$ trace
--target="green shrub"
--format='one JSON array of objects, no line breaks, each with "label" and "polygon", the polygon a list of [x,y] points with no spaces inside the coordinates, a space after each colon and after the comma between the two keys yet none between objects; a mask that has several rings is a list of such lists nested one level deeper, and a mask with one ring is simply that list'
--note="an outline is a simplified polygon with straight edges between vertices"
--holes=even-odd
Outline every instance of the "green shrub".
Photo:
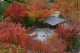
[{"label": "green shrub", "polygon": [[0,4],[0,18],[2,16],[5,10],[9,5],[10,4],[5,1],[1,1]]}]

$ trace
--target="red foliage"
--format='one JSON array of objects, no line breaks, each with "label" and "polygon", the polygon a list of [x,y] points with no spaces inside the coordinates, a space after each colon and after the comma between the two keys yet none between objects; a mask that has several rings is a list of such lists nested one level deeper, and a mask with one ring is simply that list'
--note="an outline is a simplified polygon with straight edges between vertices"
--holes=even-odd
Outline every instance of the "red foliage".
[{"label": "red foliage", "polygon": [[41,53],[51,53],[52,51],[52,49],[50,45],[42,43],[43,42],[39,41],[38,42],[37,41],[33,47],[33,51],[36,53],[36,52]]},{"label": "red foliage", "polygon": [[[21,24],[16,24],[12,22],[9,21],[13,21],[18,22],[22,21],[22,20],[26,15],[27,17],[27,12],[25,7],[20,4],[16,3],[13,3],[9,6],[11,7],[8,7],[4,13],[4,18],[9,17],[10,19],[11,20],[5,19],[6,20],[10,22],[1,22],[0,25],[0,42],[2,42],[3,46],[4,46],[8,47],[5,45],[11,44],[15,44],[17,46],[21,45],[19,46],[24,47],[26,48],[24,49],[30,52],[30,53],[34,52],[32,53],[66,53],[64,51],[65,47],[69,44],[73,44],[69,41],[68,40],[73,36],[73,32],[69,29],[63,29],[60,25],[59,28],[54,31],[59,34],[56,35],[51,37],[48,43],[44,43],[40,41],[37,41],[33,39],[34,37],[35,39],[36,35],[32,36],[33,37],[29,36],[29,31],[31,28],[30,27],[26,30],[25,28],[21,27]],[[51,14],[52,12],[53,14],[53,12],[56,7],[57,6],[52,6],[50,10],[47,9],[46,11],[44,7],[43,9],[43,6],[39,5],[35,5],[36,4],[27,7],[30,7],[28,9],[30,14],[31,11],[31,16],[32,14],[35,18],[36,17],[38,12],[39,15],[38,16],[42,19]],[[66,42],[67,40],[69,42]],[[32,13],[33,11],[33,15]],[[66,41],[64,41],[65,39]]]},{"label": "red foliage", "polygon": [[[62,38],[58,38],[58,34],[56,34],[50,38],[49,45],[51,45],[53,52],[54,53],[68,53],[64,51],[64,50],[67,46],[69,44],[66,44],[66,40],[65,42]],[[69,53],[71,52],[67,52]]]},{"label": "red foliage", "polygon": [[66,40],[66,41],[70,39],[72,36],[72,32],[71,34],[72,30],[71,32],[70,28],[65,29],[61,27],[63,26],[62,25],[58,25],[58,29],[55,30],[56,33],[58,33],[58,37],[62,37],[62,39]]},{"label": "red foliage", "polygon": [[4,14],[4,18],[9,17],[13,20],[12,21],[18,22],[22,21],[22,20],[26,15],[27,17],[27,12],[25,7],[20,4],[19,4],[16,2],[12,3],[11,4],[5,11]]},{"label": "red foliage", "polygon": [[53,6],[49,7],[52,9],[56,9],[56,5],[54,3]]},{"label": "red foliage", "polygon": [[27,44],[25,42],[27,37],[29,36],[24,27],[23,29],[21,26],[21,24],[17,24],[10,22],[1,22],[0,25],[0,42],[5,43],[14,44],[20,46],[18,45],[25,46]]},{"label": "red foliage", "polygon": [[63,28],[61,24],[59,26],[58,24],[58,29],[55,29],[55,31],[58,35],[58,38],[62,38],[65,42],[66,40],[66,44],[72,44],[71,39],[72,37],[79,38],[80,38],[80,33],[79,35],[80,28],[79,27],[80,25],[79,24],[75,25],[71,26],[73,27],[67,28]]},{"label": "red foliage", "polygon": [[[48,43],[43,42],[32,39],[37,36],[35,36],[35,35],[31,37],[31,35],[30,37],[28,31],[26,31],[26,29],[21,27],[21,24],[17,24],[10,22],[1,22],[0,25],[0,42],[2,42],[3,46],[7,46],[5,47],[10,48],[9,46],[12,44],[16,44],[14,45],[19,46],[20,44],[21,47],[25,47],[25,52],[30,51],[28,52],[30,53],[34,52],[32,53],[56,53],[56,52],[60,53],[64,53],[64,50],[67,45],[68,44],[64,44],[66,43],[63,39],[59,38],[58,39],[58,35],[52,36]],[[31,28],[27,29],[28,30]],[[16,46],[16,48],[17,48],[17,47]],[[28,51],[26,51],[26,50],[27,50]]]}]

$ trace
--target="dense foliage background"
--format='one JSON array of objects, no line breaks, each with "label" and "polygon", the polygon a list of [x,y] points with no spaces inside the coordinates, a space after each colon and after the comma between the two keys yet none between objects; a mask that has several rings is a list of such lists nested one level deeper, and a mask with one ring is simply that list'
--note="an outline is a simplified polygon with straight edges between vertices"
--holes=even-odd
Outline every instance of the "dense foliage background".
[{"label": "dense foliage background", "polygon": [[[1,16],[0,21],[1,19],[0,26],[0,53],[71,53],[69,52],[73,49],[78,49],[76,50],[80,49],[80,22],[79,18],[80,20],[80,7],[79,3],[77,1],[78,1],[80,0],[74,1],[76,0],[54,0],[54,3],[53,0],[50,1],[52,2],[51,4],[49,0],[37,0],[36,2],[33,0],[23,0],[25,1],[19,0],[6,0],[4,1],[0,1],[0,18]],[[57,28],[53,31],[56,33],[51,36],[52,37],[47,37],[44,41],[40,41],[35,39],[37,37],[37,33],[34,33],[36,34],[32,36],[28,35],[31,33],[30,30],[33,30],[34,26],[37,27],[47,27],[46,23],[42,21],[47,18],[56,11],[60,11],[60,16],[64,18],[67,21],[64,23],[68,25],[68,27],[63,26],[63,24],[58,24],[58,28]],[[77,2],[78,3],[74,3],[76,2]],[[46,36],[48,35],[47,33]]]}]

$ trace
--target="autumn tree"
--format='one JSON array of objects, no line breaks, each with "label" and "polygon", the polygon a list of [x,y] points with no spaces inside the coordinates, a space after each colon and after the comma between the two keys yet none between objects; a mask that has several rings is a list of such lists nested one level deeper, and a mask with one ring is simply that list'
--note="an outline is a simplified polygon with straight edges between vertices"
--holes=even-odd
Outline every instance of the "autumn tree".
[{"label": "autumn tree", "polygon": [[21,22],[24,18],[25,17],[27,16],[27,12],[25,7],[22,5],[16,2],[12,3],[11,4],[6,10],[5,10],[3,15],[4,19],[8,17],[10,17],[13,22],[18,23],[16,22]]},{"label": "autumn tree", "polygon": [[21,27],[21,24],[17,24],[10,22],[1,22],[0,25],[0,29],[1,27],[0,32],[0,42],[5,43],[14,44],[18,46],[19,45],[24,46],[25,45],[25,41],[28,36],[26,33],[26,30],[25,29]]},{"label": "autumn tree", "polygon": [[[73,46],[71,47],[74,48],[79,47],[80,45],[80,41],[79,43],[78,39],[80,39],[80,33],[79,35],[80,31],[80,27],[79,29],[80,25],[80,19],[79,21],[80,17],[80,9],[79,11],[80,5],[79,7],[78,3],[74,3],[80,0],[55,0],[55,5],[56,3],[57,10],[59,10],[61,15],[64,17],[62,18],[66,20],[65,24],[66,23],[69,27],[66,28],[68,29],[62,28],[60,28],[60,25],[57,31],[58,34],[59,32],[59,37],[63,38],[64,40],[68,39],[66,40],[71,41]],[[75,41],[74,43],[73,39],[77,40]],[[76,41],[77,44],[75,44]],[[79,45],[77,45],[78,43]],[[74,46],[75,45],[77,46]]]},{"label": "autumn tree", "polygon": [[66,44],[67,42],[60,37],[57,36],[60,34],[55,33],[57,34],[55,34],[48,39],[48,43],[52,49],[52,52],[55,53],[69,53],[71,52],[66,52],[65,49],[66,48],[68,44]]},{"label": "autumn tree", "polygon": [[56,8],[54,7],[55,8],[51,8],[52,6],[49,7],[47,3],[48,3],[48,0],[36,0],[36,2],[32,1],[30,2],[30,6],[29,4],[27,8],[29,11],[28,12],[28,16],[33,18],[36,19],[43,20],[48,17],[53,13],[54,13],[54,12]]}]

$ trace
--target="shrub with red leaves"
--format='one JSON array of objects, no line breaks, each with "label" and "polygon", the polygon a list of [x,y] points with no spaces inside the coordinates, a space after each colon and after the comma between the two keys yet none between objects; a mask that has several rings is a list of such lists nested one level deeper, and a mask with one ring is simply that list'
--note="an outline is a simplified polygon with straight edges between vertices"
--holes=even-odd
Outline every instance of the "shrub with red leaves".
[{"label": "shrub with red leaves", "polygon": [[67,41],[70,40],[70,39],[73,35],[71,32],[70,28],[64,29],[63,30],[62,25],[58,25],[58,29],[55,30],[56,33],[58,33],[58,37],[60,37],[65,40]]},{"label": "shrub with red leaves", "polygon": [[80,38],[79,31],[80,30],[79,27],[80,25],[77,25],[71,28],[72,27],[68,28],[63,28],[61,24],[59,24],[58,27],[58,29],[55,29],[55,32],[58,33],[58,37],[64,39],[62,40],[69,41],[72,37],[79,38]]},{"label": "shrub with red leaves", "polygon": [[21,27],[21,24],[17,24],[10,22],[1,22],[0,25],[0,42],[5,43],[14,44],[20,46],[18,45],[25,46],[26,45],[25,40],[26,42],[26,37],[27,39],[29,35],[28,34],[26,31],[26,29]]},{"label": "shrub with red leaves", "polygon": [[65,41],[67,42],[65,43],[69,45],[66,47],[67,52],[68,51],[69,51],[74,48],[77,49],[79,49],[80,47],[79,48],[80,44],[80,40],[79,42],[80,36],[80,27],[79,29],[80,25],[78,24],[75,25],[75,23],[72,27],[69,25],[71,27],[65,28],[63,28],[61,24],[59,26],[58,24],[58,29],[55,29],[55,31],[58,35],[57,34],[58,38],[61,38]]},{"label": "shrub with red leaves", "polygon": [[22,20],[26,15],[27,17],[27,12],[25,7],[23,5],[19,4],[16,2],[12,3],[11,4],[5,11],[3,16],[5,17],[3,18],[10,17],[12,21],[17,22],[23,21]]},{"label": "shrub with red leaves", "polygon": [[55,36],[51,36],[51,38],[49,40],[48,44],[52,47],[53,53],[69,53],[71,52],[66,52],[65,49],[66,48],[68,44],[66,44],[66,40],[65,42],[61,37],[59,38],[58,39],[58,34],[53,35]]},{"label": "shrub with red leaves", "polygon": [[[33,39],[35,36],[33,36],[31,37],[31,36],[29,36],[29,34],[27,30],[30,30],[28,29],[26,30],[25,28],[21,27],[21,24],[16,24],[12,22],[2,22],[0,23],[0,41],[3,44],[3,46],[6,46],[7,47],[8,44],[10,46],[11,44],[15,44],[15,46],[17,46],[17,47],[15,48],[15,51],[18,46],[21,46],[21,48],[24,48],[25,53],[28,51],[29,51],[29,53],[32,53],[33,52],[33,53],[54,53],[58,51],[58,53],[64,53],[64,50],[67,45],[67,44],[65,44],[65,42],[62,39],[58,39],[57,35],[54,36],[52,36],[52,38],[50,39],[49,43],[45,43],[45,42],[38,41]],[[14,51],[14,48],[13,51]],[[26,50],[28,50],[26,51]],[[55,37],[56,36],[56,37]],[[63,42],[64,42],[64,43]],[[62,43],[63,43],[63,44]],[[9,47],[10,48],[10,47]],[[25,47],[25,48],[24,47]]]},{"label": "shrub with red leaves", "polygon": [[36,42],[32,49],[35,53],[51,53],[52,51],[52,49],[50,45],[46,44],[42,43],[44,42],[39,41],[37,42]]}]

